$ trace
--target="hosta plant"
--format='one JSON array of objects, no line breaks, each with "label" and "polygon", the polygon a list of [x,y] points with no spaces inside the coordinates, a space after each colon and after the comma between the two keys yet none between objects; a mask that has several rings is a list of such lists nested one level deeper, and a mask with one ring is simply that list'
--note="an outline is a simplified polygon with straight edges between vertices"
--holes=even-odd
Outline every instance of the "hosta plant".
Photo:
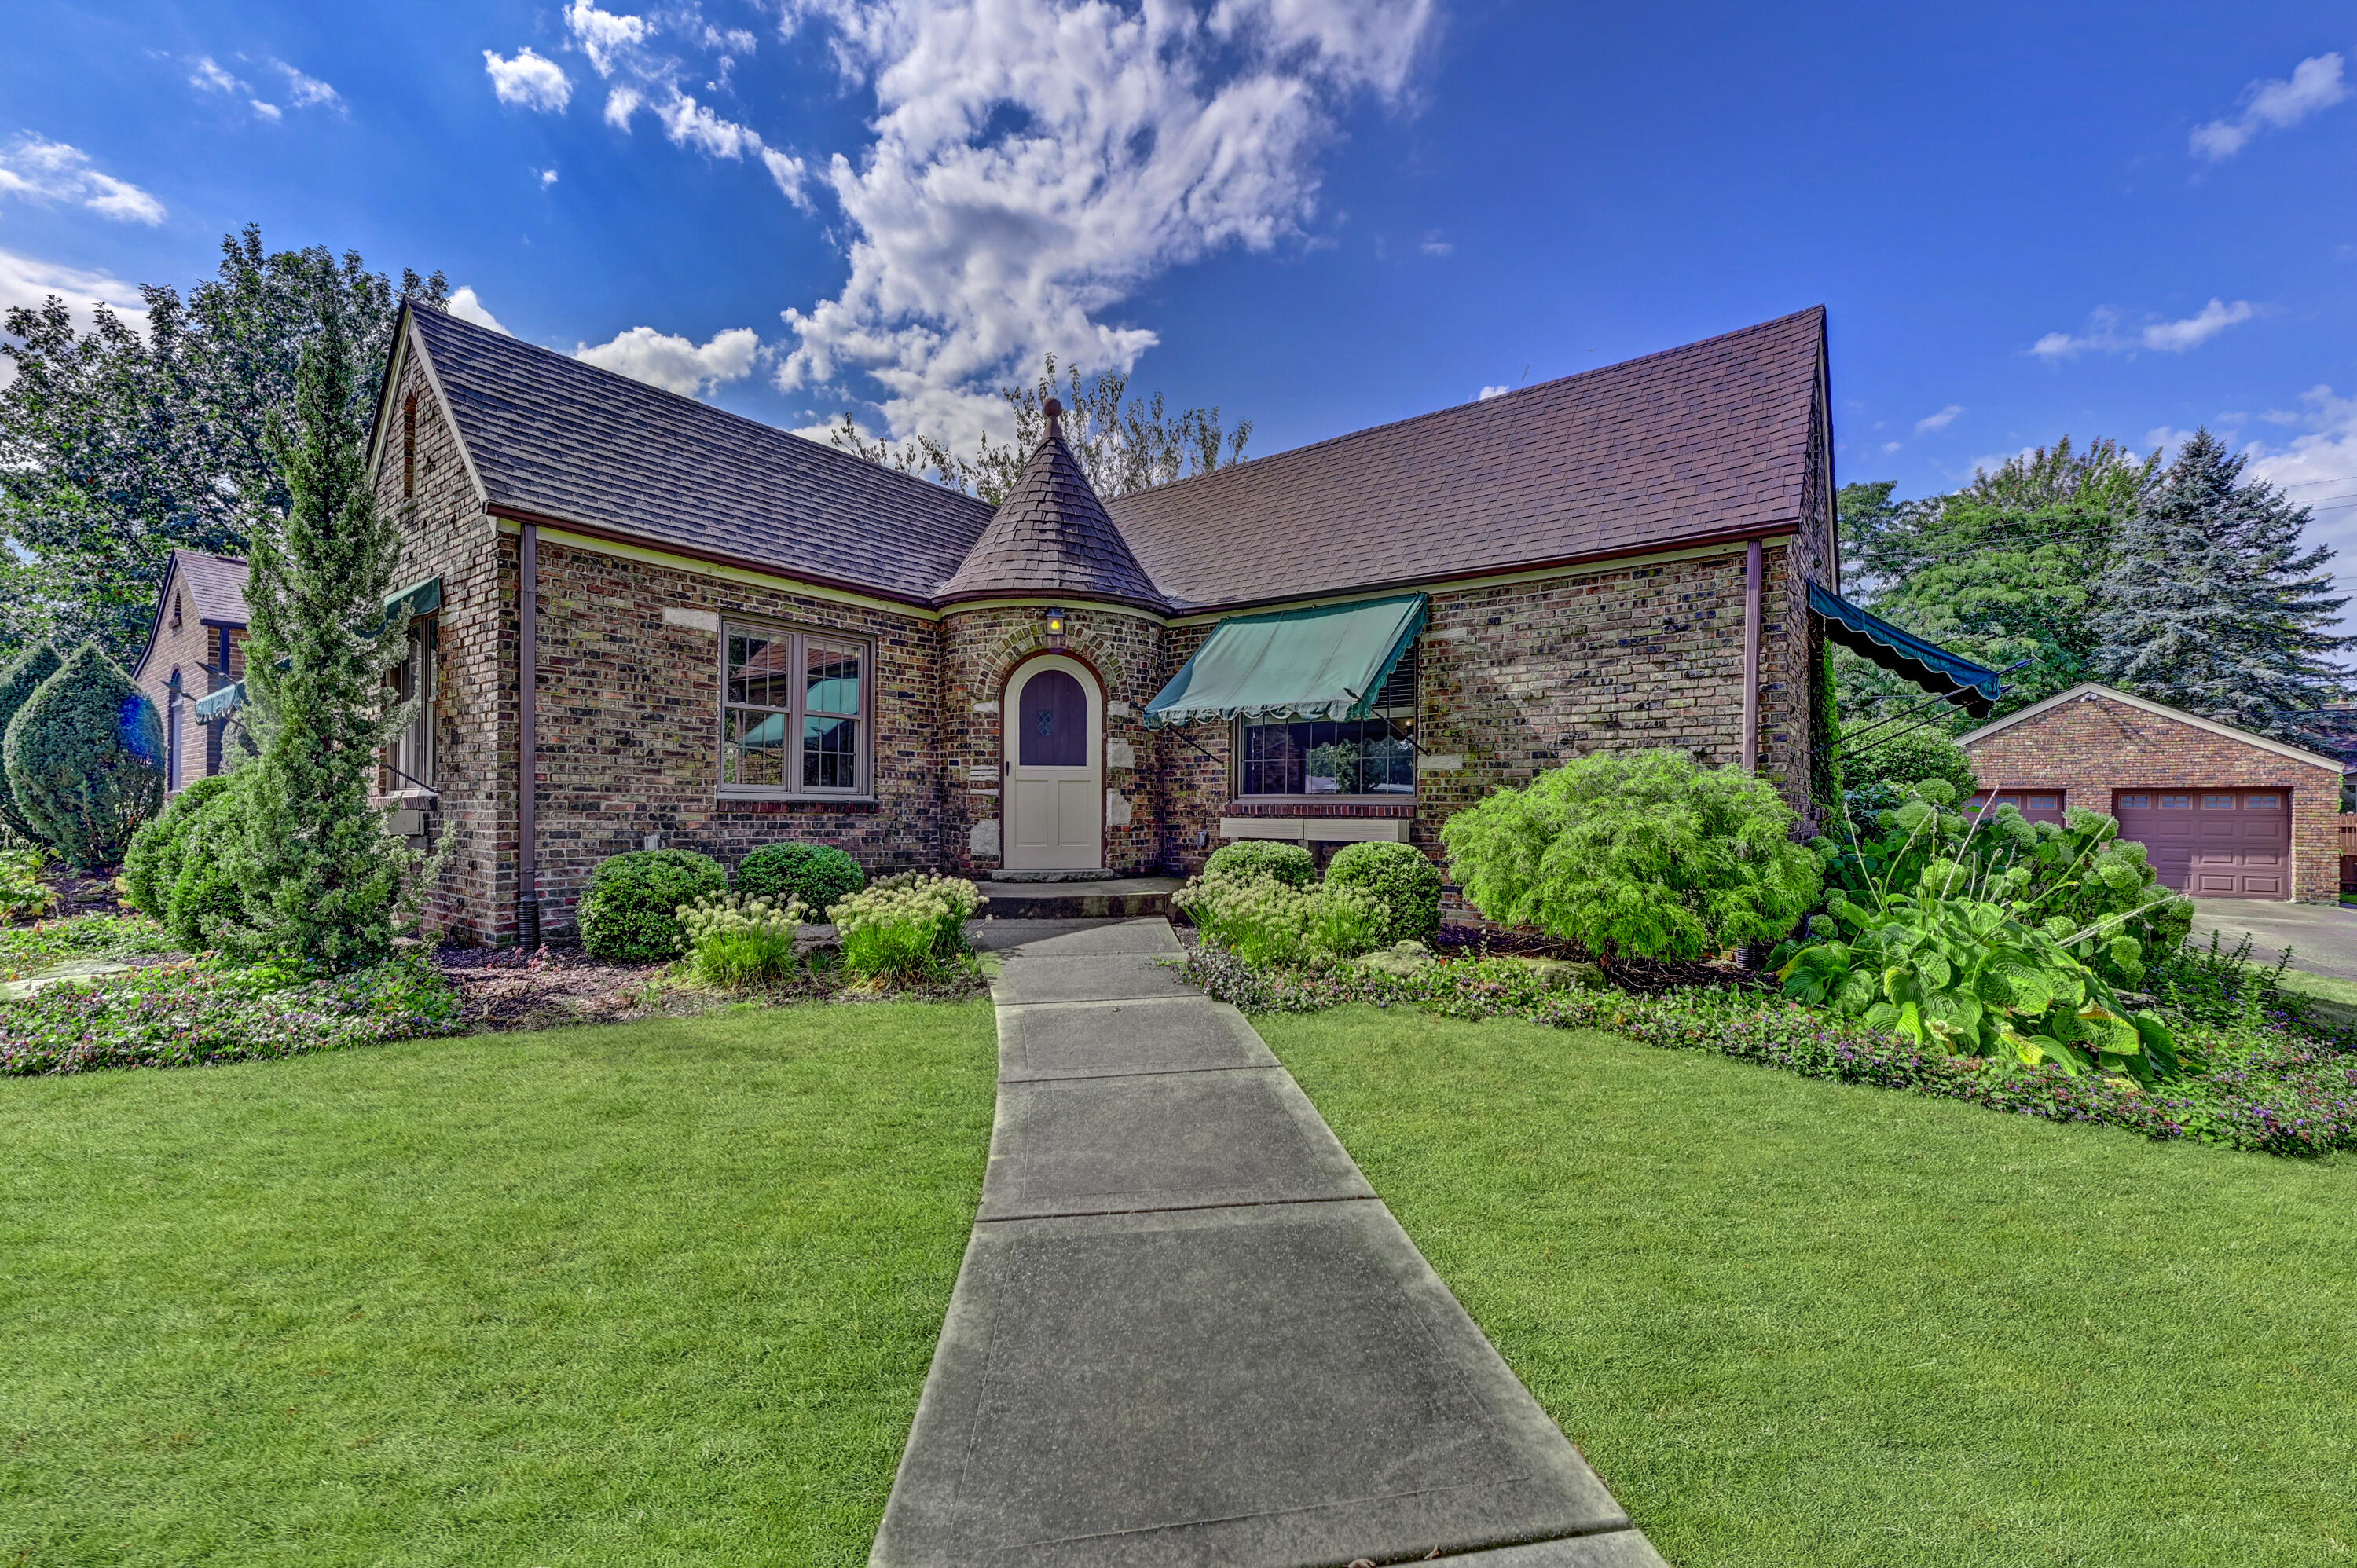
[{"label": "hosta plant", "polygon": [[2139,941],[2120,932],[2121,916],[2083,926],[2064,915],[2039,918],[2007,893],[2018,891],[2016,872],[1971,889],[1985,896],[1950,896],[1935,876],[1923,894],[1882,894],[1872,908],[1837,893],[1811,922],[1810,940],[1780,950],[1777,973],[1788,996],[1858,1018],[1866,1026],[1948,1055],[2033,1066],[2051,1062],[2072,1075],[2095,1071],[2152,1086],[2185,1070],[2169,1032],[2157,1015],[2127,1006],[2094,964],[2100,955],[2116,968],[2141,971]]},{"label": "hosta plant", "polygon": [[808,912],[795,900],[778,901],[738,894],[708,895],[675,910],[688,940],[686,966],[693,976],[708,984],[739,990],[781,979],[793,971],[798,936]]},{"label": "hosta plant", "polygon": [[931,975],[965,950],[963,925],[981,905],[977,887],[964,879],[919,875],[905,875],[887,879],[836,902],[832,912],[848,971],[863,978],[916,980]]}]

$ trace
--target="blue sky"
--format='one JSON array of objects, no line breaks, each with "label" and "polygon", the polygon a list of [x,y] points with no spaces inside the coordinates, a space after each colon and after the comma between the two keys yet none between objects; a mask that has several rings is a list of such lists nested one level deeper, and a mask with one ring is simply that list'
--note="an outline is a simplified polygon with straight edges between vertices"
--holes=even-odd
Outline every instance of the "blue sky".
[{"label": "blue sky", "polygon": [[[356,246],[376,268],[442,268],[507,329],[797,428],[851,408],[866,425],[969,435],[992,415],[986,391],[1051,348],[1085,364],[1129,363],[1138,386],[1253,419],[1261,454],[1823,304],[1830,306],[1840,477],[1896,478],[1906,495],[1950,489],[1982,463],[2066,434],[2153,445],[2204,422],[2228,431],[2303,500],[2357,503],[2357,14],[2341,5],[1608,6],[1424,0],[1161,0],[1149,11],[1039,0],[721,0],[661,7],[615,0],[388,7],[13,0],[7,27],[16,63],[0,97],[0,298],[96,295],[207,274],[222,232],[258,220],[269,243]],[[2318,514],[2334,542],[2357,544],[2357,504]]]}]

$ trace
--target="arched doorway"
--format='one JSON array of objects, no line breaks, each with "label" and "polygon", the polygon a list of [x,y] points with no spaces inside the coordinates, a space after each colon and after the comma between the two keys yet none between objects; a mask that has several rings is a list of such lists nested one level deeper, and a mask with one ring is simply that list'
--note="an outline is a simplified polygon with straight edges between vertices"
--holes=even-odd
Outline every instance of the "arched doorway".
[{"label": "arched doorway", "polygon": [[1002,864],[1008,870],[1096,869],[1103,866],[1103,695],[1094,675],[1081,661],[1063,655],[1046,655],[1024,663],[1009,676],[1003,703]]}]

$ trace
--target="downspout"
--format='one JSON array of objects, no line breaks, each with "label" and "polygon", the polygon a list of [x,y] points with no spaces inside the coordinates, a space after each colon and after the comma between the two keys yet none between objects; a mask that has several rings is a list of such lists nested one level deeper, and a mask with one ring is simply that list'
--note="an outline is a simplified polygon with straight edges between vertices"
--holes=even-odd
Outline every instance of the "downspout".
[{"label": "downspout", "polygon": [[1742,766],[1747,773],[1757,773],[1759,756],[1759,700],[1761,658],[1762,543],[1756,537],[1748,542],[1746,562],[1745,638],[1743,660]]},{"label": "downspout", "polygon": [[521,531],[519,585],[519,781],[518,916],[520,946],[526,951],[536,951],[541,945],[536,854],[536,698],[537,647],[536,623],[537,532],[535,524],[524,523]]}]

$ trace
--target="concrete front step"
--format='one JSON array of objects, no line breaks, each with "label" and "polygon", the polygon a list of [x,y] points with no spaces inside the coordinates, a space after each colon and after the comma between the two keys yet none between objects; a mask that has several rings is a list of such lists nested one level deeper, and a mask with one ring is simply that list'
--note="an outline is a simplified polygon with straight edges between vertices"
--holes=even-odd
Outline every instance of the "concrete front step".
[{"label": "concrete front step", "polygon": [[986,900],[983,912],[989,920],[1066,918],[1124,918],[1166,917],[1170,913],[1169,896],[1183,885],[1178,878],[1140,877],[1082,882],[1020,883],[994,880],[979,884]]}]

